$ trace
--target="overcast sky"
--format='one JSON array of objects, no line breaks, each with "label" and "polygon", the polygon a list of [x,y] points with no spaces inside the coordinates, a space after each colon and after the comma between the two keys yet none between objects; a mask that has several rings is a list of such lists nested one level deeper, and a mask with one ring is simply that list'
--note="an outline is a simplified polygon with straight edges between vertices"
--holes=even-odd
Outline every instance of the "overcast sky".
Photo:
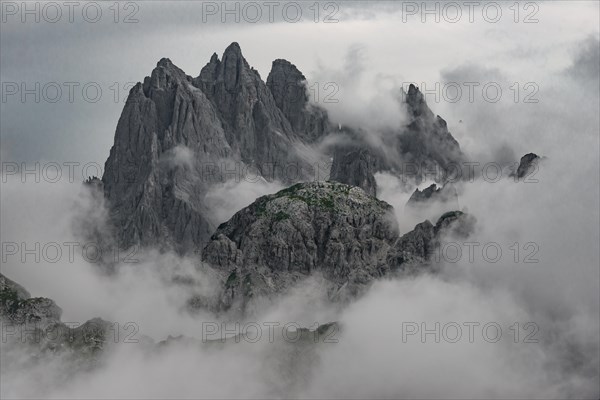
[{"label": "overcast sky", "polygon": [[[285,58],[296,64],[309,80],[323,86],[323,80],[336,82],[340,88],[338,109],[353,101],[343,95],[344,86],[360,77],[362,98],[369,99],[369,91],[377,92],[406,82],[427,83],[454,81],[470,82],[507,81],[502,86],[504,96],[515,94],[509,87],[515,82],[521,84],[519,99],[534,91],[534,87],[522,88],[525,83],[535,82],[540,90],[533,96],[543,101],[545,84],[559,72],[569,68],[586,40],[592,40],[591,74],[597,73],[597,48],[599,8],[597,2],[536,2],[527,9],[521,4],[517,24],[509,2],[502,3],[500,20],[494,24],[495,10],[492,6],[484,14],[483,5],[474,7],[470,23],[469,7],[461,6],[462,14],[454,24],[444,21],[456,18],[456,10],[440,10],[440,23],[435,22],[435,15],[426,15],[426,23],[422,23],[422,10],[412,11],[412,2],[367,4],[359,2],[320,3],[316,24],[313,3],[303,3],[302,19],[295,23],[296,7],[279,3],[272,9],[273,21],[264,2],[258,2],[262,15],[254,24],[255,9],[240,7],[240,22],[236,24],[234,15],[222,15],[220,2],[170,2],[140,1],[121,5],[116,23],[112,3],[98,3],[103,15],[94,23],[96,7],[79,4],[74,9],[71,24],[68,8],[61,6],[61,16],[57,17],[56,9],[40,7],[38,23],[34,14],[24,14],[20,3],[3,2],[1,32],[1,74],[3,98],[1,115],[2,161],[74,161],[103,163],[108,155],[129,83],[140,81],[150,73],[160,58],[167,57],[190,75],[196,76],[214,52],[220,55],[229,43],[238,41],[249,63],[257,69],[265,81],[274,58]],[[468,149],[480,124],[469,117],[481,99],[481,91],[476,91],[475,103],[440,101],[434,104],[428,99],[433,110],[447,120],[452,131],[467,151],[477,153],[478,149]],[[31,93],[21,100],[22,83],[35,91],[36,81],[39,85],[40,103]],[[353,71],[346,56],[353,48],[357,53],[361,66]],[[78,83],[73,92],[73,102],[69,103],[69,90],[66,82]],[[61,97],[53,104],[57,86],[61,86]],[[96,87],[101,87],[102,97],[95,103]],[[86,83],[88,99],[82,92]],[[539,22],[524,23],[525,18]],[[538,106],[528,104],[529,111]],[[126,18],[137,22],[125,23]]]},{"label": "overcast sky", "polygon": [[[215,52],[220,56],[231,42],[238,41],[249,64],[266,80],[272,61],[280,57],[292,61],[320,91],[312,100],[327,108],[334,122],[380,128],[401,122],[398,92],[408,81],[420,85],[433,112],[442,116],[470,160],[513,162],[529,151],[548,157],[539,170],[539,185],[517,184],[508,178],[493,184],[481,179],[466,185],[460,196],[460,208],[477,217],[477,241],[501,243],[508,255],[498,263],[479,260],[444,264],[440,274],[381,282],[342,311],[321,304],[310,280],[257,313],[256,321],[299,321],[306,327],[314,321],[339,321],[344,330],[343,342],[322,352],[318,365],[310,365],[310,380],[298,372],[296,357],[289,365],[290,376],[300,377],[298,386],[286,386],[287,369],[274,361],[268,346],[238,347],[210,354],[177,347],[157,358],[148,358],[131,348],[108,359],[107,368],[66,381],[61,368],[9,365],[2,395],[114,398],[180,397],[289,397],[372,398],[407,397],[598,398],[599,210],[599,2],[591,1],[501,3],[500,12],[482,2],[470,17],[468,7],[460,0],[461,15],[455,24],[456,11],[447,9],[439,20],[414,8],[423,2],[321,2],[316,20],[314,2],[303,2],[302,19],[294,24],[296,3],[276,3],[271,23],[266,3],[258,1],[263,16],[255,23],[228,14],[222,24],[221,2],[178,1],[174,2],[137,1],[120,4],[116,24],[114,2],[78,4],[71,24],[66,6],[55,24],[56,9],[40,8],[39,23],[19,9],[23,2],[2,2],[0,76],[2,83],[0,125],[2,161],[105,163],[129,84],[143,80],[164,56],[194,77]],[[168,335],[197,335],[201,322],[218,320],[216,315],[193,317],[181,311],[190,294],[170,280],[182,271],[205,281],[192,259],[142,251],[139,264],[122,264],[114,280],[98,276],[96,266],[78,255],[74,262],[35,262],[14,258],[2,263],[2,273],[26,287],[34,296],[52,297],[63,310],[64,321],[84,321],[96,315],[110,321],[138,321],[140,332],[161,341]],[[82,215],[104,218],[103,209],[83,194],[81,184],[22,181],[16,176],[0,190],[2,240],[18,243],[65,243],[82,239],[74,226]],[[497,347],[481,341],[474,344],[398,343],[403,321],[440,321],[498,321],[506,329],[516,321],[534,321],[540,328],[541,345],[514,346],[508,333]],[[207,200],[220,205],[218,217],[224,219],[260,195],[278,190],[279,183],[239,184],[214,188]],[[415,227],[402,210],[413,190],[407,191],[393,174],[377,175],[378,197],[394,206],[403,233]],[[515,241],[539,244],[539,263],[516,263],[508,249]],[[324,103],[329,81],[339,89],[333,96],[337,103]],[[88,22],[96,18],[94,4],[103,12],[97,23]],[[459,100],[451,89],[457,85],[463,90]],[[476,85],[471,102],[467,84]],[[496,102],[493,88],[500,88],[502,95]],[[22,84],[31,91],[22,101]],[[254,11],[246,8],[246,19],[255,18]],[[62,96],[52,103],[58,85]],[[68,85],[75,86],[70,103]],[[103,91],[96,103],[95,87]],[[436,92],[435,84],[451,90]],[[38,82],[40,102],[34,101]]]}]

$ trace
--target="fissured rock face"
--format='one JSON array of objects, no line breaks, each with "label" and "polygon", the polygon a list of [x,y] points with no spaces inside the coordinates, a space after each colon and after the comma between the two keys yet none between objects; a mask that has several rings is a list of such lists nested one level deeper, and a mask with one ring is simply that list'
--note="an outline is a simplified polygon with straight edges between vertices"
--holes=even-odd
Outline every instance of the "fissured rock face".
[{"label": "fissured rock face", "polygon": [[[446,121],[433,113],[427,104],[423,95],[417,87],[411,84],[406,92],[400,93],[403,100],[401,106],[405,108],[408,119],[406,125],[397,130],[376,134],[381,136],[379,144],[375,145],[365,138],[374,133],[355,128],[343,128],[339,134],[346,136],[351,145],[344,145],[345,151],[335,149],[331,179],[344,183],[356,185],[357,175],[361,187],[370,193],[374,193],[375,188],[370,182],[375,182],[374,176],[375,172],[386,172],[403,177],[403,181],[419,183],[427,177],[434,178],[441,184],[451,172],[463,167],[462,163],[465,159],[458,143],[448,130]],[[365,165],[369,168],[355,169],[359,165]],[[370,161],[365,163],[366,158]]]},{"label": "fissured rock face", "polygon": [[[215,108],[202,91],[192,85],[190,78],[168,60],[163,58],[143,84],[137,84],[131,91],[117,126],[114,143],[107,161],[103,178],[104,193],[109,205],[119,247],[127,248],[133,245],[176,244],[178,249],[188,248],[208,237],[214,228],[202,200],[209,183],[204,179],[202,163],[217,163],[230,157],[234,154],[226,139],[224,130]],[[177,154],[178,147],[185,154]]]},{"label": "fissured rock face", "polygon": [[[294,149],[306,145],[306,135],[297,133],[283,111],[292,109],[288,99],[279,98],[279,105],[258,73],[248,65],[237,43],[233,43],[225,51],[221,61],[215,53],[196,79],[189,76],[167,59],[162,59],[143,84],[138,83],[131,91],[117,126],[114,143],[107,161],[102,182],[117,243],[122,248],[138,245],[174,249],[182,253],[199,250],[220,222],[214,219],[214,214],[205,204],[204,197],[213,185],[231,179],[241,180],[248,171],[257,171],[267,180],[290,182],[313,179],[316,160],[308,158]],[[294,126],[301,130],[302,123],[295,119]],[[289,174],[289,165],[298,173]]]},{"label": "fissured rock face", "polygon": [[[0,322],[11,329],[9,334],[2,338],[15,349],[19,347],[26,350],[25,354],[31,358],[30,362],[43,355],[50,353],[61,354],[70,359],[78,360],[78,368],[86,367],[95,363],[103,347],[110,344],[109,331],[112,324],[99,318],[94,318],[77,327],[70,327],[61,321],[62,309],[51,299],[39,297],[32,298],[23,287],[4,276],[0,273]],[[24,362],[21,358],[15,362]],[[6,358],[11,359],[10,353]]]},{"label": "fissured rock face", "polygon": [[226,268],[239,268],[277,274],[306,275],[318,270],[327,278],[339,282],[349,279],[360,279],[363,273],[379,275],[377,268],[384,263],[386,250],[396,238],[398,230],[391,206],[367,194],[359,188],[334,182],[316,182],[294,185],[273,195],[261,197],[250,206],[235,214],[233,218],[219,227],[213,236],[205,252],[205,261]]},{"label": "fissured rock face", "polygon": [[237,301],[243,302],[255,296],[271,295],[291,286],[297,281],[314,273],[321,275],[331,296],[354,294],[375,279],[395,272],[413,272],[426,267],[429,257],[441,234],[455,222],[464,219],[461,212],[445,214],[435,226],[428,221],[418,225],[414,230],[400,237],[391,205],[372,197],[360,188],[335,182],[298,183],[273,195],[262,197],[237,213],[227,222],[219,226],[203,253],[203,260],[225,274],[223,305],[229,306]]},{"label": "fissured rock face", "polygon": [[406,206],[416,211],[420,208],[423,208],[429,206],[433,203],[437,203],[444,206],[449,210],[454,210],[458,209],[458,195],[456,189],[452,183],[448,183],[445,185],[438,188],[436,184],[432,184],[428,187],[422,190],[416,189],[415,190],[409,199]]},{"label": "fissured rock face", "polygon": [[519,164],[516,171],[512,176],[518,179],[523,178],[533,171],[537,166],[537,164],[541,159],[537,154],[533,153],[529,153],[521,157]]},{"label": "fissured rock face", "polygon": [[306,85],[306,78],[296,67],[287,60],[278,59],[273,62],[271,71],[267,79],[267,85],[271,92],[278,108],[281,109],[291,126],[292,130],[302,137],[306,141],[311,142],[315,141],[322,137],[329,128],[329,123],[327,114],[324,110],[309,103],[309,98]]},{"label": "fissured rock face", "polygon": [[[232,179],[239,181],[248,175],[290,184],[327,178],[321,171],[326,169],[329,160],[315,149],[319,140],[332,132],[326,111],[309,103],[304,75],[291,63],[282,59],[275,60],[266,83],[245,59],[238,44],[232,42],[220,59],[215,53],[195,78],[187,75],[168,59],[161,59],[149,77],[132,88],[116,128],[115,137],[101,182],[95,180],[93,186],[104,193],[116,246],[123,249],[136,245],[172,249],[180,253],[199,252],[221,222],[205,200],[207,193],[217,185]],[[405,130],[394,135],[389,147],[395,149],[400,158],[391,160],[383,150],[355,144],[353,148],[334,147],[332,180],[360,187],[373,196],[377,193],[374,172],[385,171],[402,174],[400,162],[414,162],[441,167],[461,157],[460,149],[441,118],[434,116],[416,87],[411,86],[405,98],[411,120]]]},{"label": "fissured rock face", "polygon": [[464,159],[458,143],[448,130],[446,121],[438,115],[434,114],[427,105],[424,96],[417,87],[411,84],[406,95],[406,105],[410,120],[405,132],[399,136],[400,152],[405,155],[404,162],[413,162],[419,166],[418,178],[424,171],[438,170],[444,173],[453,163],[457,168]]},{"label": "fissured rock face", "polygon": [[330,180],[348,184],[359,187],[372,196],[376,196],[377,192],[377,186],[374,174],[376,171],[376,161],[366,148],[346,146],[340,146],[335,149],[331,171]]}]

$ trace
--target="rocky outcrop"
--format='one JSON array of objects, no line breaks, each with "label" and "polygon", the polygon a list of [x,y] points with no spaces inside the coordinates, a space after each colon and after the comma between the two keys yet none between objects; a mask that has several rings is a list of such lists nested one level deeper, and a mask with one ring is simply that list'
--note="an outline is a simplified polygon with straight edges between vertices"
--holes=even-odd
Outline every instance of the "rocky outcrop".
[{"label": "rocky outcrop", "polygon": [[388,160],[383,165],[384,169],[400,175],[406,180],[410,180],[418,184],[425,180],[429,179],[442,184],[446,182],[451,173],[456,173],[456,168],[462,168],[462,163],[465,159],[458,143],[448,130],[446,121],[438,115],[434,114],[428,106],[422,93],[416,86],[411,84],[407,92],[403,92],[404,105],[408,118],[408,123],[396,135],[392,136],[393,142],[387,143],[389,147],[396,150],[398,156],[397,160]]},{"label": "rocky outcrop", "polygon": [[291,125],[282,111],[277,105],[273,95],[256,70],[252,69],[243,56],[238,43],[232,43],[225,51],[221,61],[215,54],[201,71],[199,76],[192,81],[209,98],[217,111],[225,132],[227,141],[241,161],[247,164],[256,166],[263,176],[270,180],[276,179],[286,182],[294,181],[284,173],[286,165],[293,163],[306,173],[311,165],[294,152],[295,142],[299,140],[295,135]]},{"label": "rocky outcrop", "polygon": [[293,131],[308,142],[313,142],[323,137],[329,127],[329,123],[327,114],[325,110],[310,103],[306,85],[306,78],[296,67],[287,60],[279,59],[273,61],[271,70],[266,83],[272,94],[277,106],[283,113],[289,122]]},{"label": "rocky outcrop", "polygon": [[[402,92],[402,104],[408,117],[406,125],[397,130],[377,133],[379,141],[373,141],[368,139],[373,133],[357,129],[344,129],[338,132],[340,145],[333,146],[333,161],[332,180],[355,185],[359,183],[372,194],[372,184],[364,184],[375,179],[370,177],[377,172],[387,172],[399,177],[404,184],[418,184],[427,179],[443,184],[450,177],[467,175],[460,174],[465,158],[458,143],[448,130],[445,120],[434,114],[428,106],[423,95],[416,86],[411,84],[406,92]],[[347,149],[346,141],[352,143],[353,152]],[[368,169],[355,167],[365,165],[366,158]],[[352,172],[359,172],[358,178],[353,177]],[[343,171],[344,167],[350,167],[351,172]]]},{"label": "rocky outcrop", "polygon": [[458,239],[465,239],[474,232],[476,221],[475,217],[460,211],[448,211],[441,216],[436,223],[435,230],[436,235],[442,235]]},{"label": "rocky outcrop", "polygon": [[510,175],[516,179],[521,179],[525,177],[529,174],[532,173],[535,168],[537,168],[538,162],[542,159],[534,153],[529,153],[521,157],[519,164],[516,170]]},{"label": "rocky outcrop", "polygon": [[418,267],[424,265],[427,261],[429,256],[432,252],[434,247],[433,241],[435,236],[435,230],[430,221],[427,220],[416,225],[413,231],[411,231],[398,238],[390,249],[387,255],[387,263],[393,271],[404,270],[412,272],[416,271]]},{"label": "rocky outcrop", "polygon": [[20,301],[31,297],[29,292],[25,288],[1,274],[0,275],[0,293],[2,293],[1,304],[2,308],[0,308],[0,312],[5,313],[7,309],[12,308]]},{"label": "rocky outcrop", "polygon": [[10,343],[16,348],[27,348],[27,356],[35,358],[44,353],[65,353],[75,358],[85,361],[88,366],[97,362],[97,356],[108,342],[108,332],[112,325],[108,322],[97,318],[87,321],[78,327],[70,327],[61,321],[62,311],[52,299],[38,297],[34,298],[21,286],[0,274],[0,319],[3,325],[3,339]]},{"label": "rocky outcrop", "polygon": [[52,300],[45,298],[31,298],[30,294],[21,286],[0,274],[0,317],[4,318],[17,325],[35,324],[39,329],[44,329],[60,321],[62,310]]},{"label": "rocky outcrop", "polygon": [[421,179],[426,171],[438,171],[438,181],[443,182],[443,178],[453,163],[460,168],[459,164],[464,158],[458,143],[448,130],[446,121],[439,116],[434,114],[427,105],[424,96],[416,86],[411,84],[405,96],[405,102],[410,121],[405,130],[399,137],[400,152],[403,156],[403,163],[413,163],[418,167],[417,182]]},{"label": "rocky outcrop", "polygon": [[[290,182],[313,179],[315,159],[308,156],[306,151],[295,151],[306,146],[308,136],[323,134],[325,114],[318,114],[320,122],[310,118],[314,113],[298,109],[284,96],[275,97],[256,71],[248,65],[237,43],[232,43],[225,51],[220,61],[216,53],[195,79],[189,76],[167,59],[160,60],[150,76],[132,88],[116,129],[114,145],[106,162],[102,185],[109,209],[114,234],[119,247],[128,248],[135,245],[160,247],[184,253],[199,250],[220,222],[214,219],[214,214],[203,199],[213,185],[230,179],[243,180],[248,173],[254,178],[256,170],[264,179]],[[272,75],[273,91],[280,80],[299,83],[297,79],[281,73],[283,62],[277,62]],[[294,121],[288,122],[285,112]],[[306,127],[315,125],[313,131]]]},{"label": "rocky outcrop", "polygon": [[406,204],[407,208],[416,209],[429,206],[435,203],[437,203],[452,210],[458,209],[458,195],[454,186],[450,182],[439,188],[435,183],[421,191],[417,187]]},{"label": "rocky outcrop", "polygon": [[[221,59],[215,53],[195,78],[187,75],[168,59],[161,59],[149,77],[132,88],[116,128],[114,143],[106,163],[102,180],[92,179],[88,185],[104,193],[115,246],[124,249],[134,246],[151,246],[183,253],[200,252],[220,222],[204,198],[214,185],[233,179],[240,181],[249,175],[255,178],[257,173],[268,181],[276,180],[287,184],[324,178],[316,168],[328,164],[327,159],[312,146],[330,131],[330,123],[324,110],[310,103],[304,75],[287,60],[275,59],[266,84],[245,59],[238,44],[233,42],[224,52]],[[419,183],[426,168],[433,167],[443,170],[448,163],[462,158],[459,146],[447,129],[445,122],[430,111],[418,89],[411,85],[406,96],[406,104],[411,120],[405,129],[387,136],[390,141],[379,148],[357,141],[353,149],[335,144],[330,150],[333,155],[333,169],[329,179],[361,187],[372,196],[376,194],[375,172],[386,171],[401,175],[406,173],[404,166],[413,162],[417,171],[413,178]],[[382,148],[392,149],[393,157]]]},{"label": "rocky outcrop", "polygon": [[164,247],[173,247],[179,250],[192,247],[206,238],[213,230],[215,225],[201,200],[211,178],[205,175],[207,165],[214,165],[232,155],[233,151],[226,140],[225,133],[216,111],[204,93],[191,84],[191,79],[167,59],[161,59],[149,78],[132,88],[116,129],[115,141],[105,165],[105,171],[102,179],[105,197],[109,206],[111,219],[119,247],[126,248],[135,245],[153,245],[160,244]]},{"label": "rocky outcrop", "polygon": [[332,298],[339,296],[341,291],[346,295],[354,295],[373,280],[391,273],[416,268],[418,263],[425,264],[436,240],[445,228],[460,217],[461,213],[444,215],[434,227],[428,220],[418,225],[413,231],[398,238],[398,227],[390,205],[369,195],[360,188],[335,182],[314,182],[294,185],[275,194],[259,198],[254,203],[235,214],[230,220],[219,227],[203,253],[203,260],[225,274],[222,305],[228,307],[238,301],[243,303],[256,296],[268,296],[280,292],[313,273],[321,274]]},{"label": "rocky outcrop", "polygon": [[428,220],[425,221],[415,226],[414,230],[407,233],[399,238],[390,249],[387,258],[387,262],[393,272],[414,273],[429,267],[429,262],[433,253],[439,245],[442,238],[447,236],[455,238],[466,239],[474,230],[475,221],[474,217],[459,211],[452,211],[443,214],[434,225]]},{"label": "rocky outcrop", "polygon": [[204,252],[204,261],[229,274],[225,284],[231,299],[241,294],[247,297],[278,292],[314,272],[320,273],[328,280],[340,286],[345,283],[365,283],[382,274],[387,250],[397,236],[397,227],[391,206],[366,194],[362,189],[334,182],[317,182],[296,185],[269,196],[261,197],[248,207],[235,214],[232,219],[219,227]]},{"label": "rocky outcrop", "polygon": [[335,149],[329,180],[356,186],[361,188],[368,194],[375,197],[377,192],[377,186],[374,173],[376,167],[374,158],[367,149],[361,148],[356,148],[344,146],[340,146]]}]

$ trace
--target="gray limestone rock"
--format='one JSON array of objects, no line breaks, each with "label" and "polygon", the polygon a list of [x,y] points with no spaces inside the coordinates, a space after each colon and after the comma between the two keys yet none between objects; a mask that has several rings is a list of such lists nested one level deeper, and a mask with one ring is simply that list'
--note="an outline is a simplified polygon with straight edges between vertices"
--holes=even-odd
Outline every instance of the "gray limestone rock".
[{"label": "gray limestone rock", "polygon": [[24,288],[0,274],[0,317],[7,334],[2,337],[11,344],[11,350],[25,349],[28,357],[38,357],[45,353],[59,353],[68,355],[71,359],[84,362],[87,367],[96,363],[103,347],[109,343],[108,336],[112,324],[99,318],[95,318],[75,327],[68,326],[60,320],[62,311],[53,300],[40,297],[32,298]]},{"label": "gray limestone rock", "polygon": [[[203,91],[211,101],[218,113],[226,135],[227,141],[244,163],[255,166],[267,180],[276,179],[288,183],[309,178],[312,168],[310,161],[304,158],[295,148],[305,143],[304,139],[310,135],[304,131],[304,126],[296,119],[290,121],[286,118],[286,114],[297,117],[290,111],[294,103],[288,98],[279,97],[275,99],[271,90],[262,80],[258,72],[250,66],[244,57],[238,44],[234,42],[225,51],[221,60],[214,55],[209,62],[201,71],[199,76],[193,80],[195,85]],[[290,164],[296,166],[300,172],[298,176],[288,176],[286,169]],[[277,85],[273,77],[272,81],[273,89]]]},{"label": "gray limestone rock", "polygon": [[322,276],[331,299],[343,291],[343,297],[355,295],[375,279],[410,267],[416,270],[422,264],[426,264],[437,239],[463,215],[459,212],[445,214],[434,227],[428,220],[418,225],[414,230],[398,238],[398,226],[390,205],[369,195],[360,188],[335,182],[299,183],[272,195],[262,197],[237,213],[227,222],[219,226],[203,253],[203,261],[224,273],[222,305],[228,307],[237,304],[242,307],[248,300],[258,296],[269,296],[282,291],[314,273]]},{"label": "gray limestone rock", "polygon": [[417,187],[407,202],[406,206],[413,209],[418,209],[432,204],[437,203],[442,205],[450,210],[454,210],[459,208],[458,201],[458,195],[455,187],[450,183],[448,183],[443,186],[438,187],[435,183],[421,191]]},{"label": "gray limestone rock", "polygon": [[[244,171],[258,171],[266,181],[277,180],[288,184],[324,178],[316,175],[316,165],[327,164],[312,146],[329,133],[330,127],[326,111],[310,103],[304,76],[294,65],[285,60],[275,60],[266,83],[245,59],[238,44],[232,42],[220,59],[215,53],[196,78],[187,75],[168,59],[161,59],[149,77],[132,88],[117,126],[114,143],[109,155],[102,180],[90,179],[89,185],[104,192],[115,247],[123,250],[136,246],[151,246],[183,253],[199,252],[220,222],[204,199],[213,186],[229,179],[244,180]],[[417,88],[410,86],[406,103],[413,119],[404,132],[398,133],[390,146],[401,152],[403,161],[428,163],[442,166],[460,156],[460,150],[441,119],[433,116]],[[332,180],[359,186],[372,195],[376,194],[374,172],[398,170],[397,160],[388,160],[382,150],[360,145],[355,149],[334,148]]]},{"label": "gray limestone rock", "polygon": [[475,219],[471,215],[458,211],[452,211],[443,214],[434,225],[428,220],[416,225],[413,231],[408,232],[399,238],[391,248],[388,254],[387,262],[392,272],[398,272],[412,274],[425,270],[432,269],[431,261],[432,255],[439,245],[441,240],[446,237],[458,238],[465,239],[474,232],[475,226]]},{"label": "gray limestone rock", "polygon": [[405,102],[410,121],[406,128],[399,136],[399,147],[404,163],[413,163],[416,167],[415,177],[418,184],[430,170],[434,172],[431,177],[437,181],[443,183],[447,174],[451,173],[452,168],[460,167],[464,157],[457,142],[448,130],[446,121],[432,112],[427,105],[424,96],[417,87],[411,84],[405,97]]},{"label": "gray limestone rock", "polygon": [[340,146],[335,149],[330,176],[330,180],[355,186],[362,188],[366,192],[370,195],[375,197],[377,192],[377,186],[374,174],[376,166],[374,158],[366,148],[357,148]]},{"label": "gray limestone rock", "polygon": [[207,165],[214,165],[234,154],[226,140],[225,133],[215,109],[203,92],[192,85],[191,79],[167,59],[162,59],[143,84],[138,83],[131,91],[116,129],[115,141],[106,164],[102,181],[117,242],[122,249],[135,245],[153,245],[180,250],[192,248],[207,237],[214,230],[215,224],[203,203],[203,196],[209,184],[204,173]]},{"label": "gray limestone rock", "polygon": [[218,228],[204,252],[204,260],[218,269],[227,271],[228,275],[225,283],[226,295],[230,300],[240,295],[247,297],[276,293],[314,272],[322,274],[325,279],[340,287],[344,284],[363,284],[383,274],[387,250],[396,238],[398,229],[391,205],[370,196],[359,188],[334,182],[315,182],[294,185],[273,195],[261,197],[251,205],[241,210]]},{"label": "gray limestone rock", "polygon": [[[360,184],[362,188],[374,193],[374,186],[369,182],[375,182],[374,176],[375,172],[387,172],[397,176],[405,183],[419,183],[429,178],[439,183],[445,183],[449,177],[462,176],[463,162],[465,158],[458,143],[448,130],[446,122],[430,110],[423,95],[416,86],[411,84],[407,93],[402,92],[403,101],[401,105],[405,108],[410,121],[400,129],[377,133],[380,143],[376,146],[366,138],[373,133],[357,129],[344,128],[340,133],[340,142],[345,143],[349,141],[354,151],[348,150],[349,145],[343,144],[334,147],[333,152],[334,156],[331,179],[344,183],[355,185]],[[367,168],[357,168],[357,166],[364,165],[367,158]],[[350,166],[349,171],[343,169]]]},{"label": "gray limestone rock", "polygon": [[[137,245],[171,249],[183,254],[200,250],[219,223],[205,201],[205,196],[214,185],[232,179],[242,181],[247,173],[258,171],[268,181],[277,180],[288,183],[312,179],[316,160],[306,155],[311,152],[297,150],[306,148],[309,137],[322,134],[324,121],[318,122],[310,116],[327,116],[318,112],[299,111],[295,114],[289,99],[279,97],[277,102],[257,71],[248,65],[237,43],[232,43],[224,53],[221,61],[215,53],[196,79],[189,76],[167,59],[160,60],[150,76],[132,88],[117,126],[114,143],[107,161],[101,185],[94,185],[103,188],[117,246],[124,250]],[[292,125],[280,107],[294,120]],[[278,74],[274,71],[272,81],[276,83]]]},{"label": "gray limestone rock", "polygon": [[521,157],[519,164],[515,172],[512,173],[511,176],[517,179],[521,179],[532,173],[534,169],[538,167],[538,163],[542,158],[537,155],[538,154],[533,153],[529,153]]},{"label": "gray limestone rock", "polygon": [[313,142],[323,137],[323,136],[329,128],[329,123],[327,114],[325,110],[310,103],[306,85],[306,78],[296,67],[287,60],[278,59],[273,62],[271,71],[267,79],[267,85],[271,92],[278,108],[281,110],[289,122],[293,131],[309,142]]}]

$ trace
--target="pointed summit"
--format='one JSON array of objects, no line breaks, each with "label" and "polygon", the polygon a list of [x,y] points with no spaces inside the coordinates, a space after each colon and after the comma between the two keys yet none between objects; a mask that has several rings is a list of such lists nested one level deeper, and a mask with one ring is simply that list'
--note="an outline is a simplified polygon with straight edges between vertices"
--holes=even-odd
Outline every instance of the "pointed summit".
[{"label": "pointed summit", "polygon": [[171,59],[163,58],[157,62],[156,66],[152,71],[151,75],[145,78],[143,82],[143,92],[148,97],[152,97],[153,91],[169,89],[188,81],[188,78],[185,72],[172,63]]},{"label": "pointed summit", "polygon": [[241,49],[238,43],[236,42],[232,42],[225,50],[223,57],[224,59],[226,55],[231,54],[235,54],[241,56],[242,54]]},{"label": "pointed summit", "polygon": [[230,90],[237,86],[243,78],[243,76],[250,67],[243,56],[238,42],[234,42],[228,46],[223,54],[222,61],[222,76],[224,80],[226,88]]},{"label": "pointed summit", "polygon": [[324,109],[313,106],[309,104],[309,98],[306,86],[306,78],[298,69],[295,65],[284,59],[275,59],[272,64],[272,68],[269,74],[266,82],[267,86],[271,92],[277,106],[289,121],[293,130],[308,141],[313,141],[322,136],[327,128],[327,115]]},{"label": "pointed summit", "polygon": [[[286,85],[291,84],[295,85],[302,83],[306,80],[305,76],[298,69],[294,64],[284,59],[275,59],[272,64],[272,68],[267,79],[267,85],[271,88],[279,86],[284,89]],[[280,98],[276,97],[276,101],[279,103]]]},{"label": "pointed summit", "polygon": [[210,213],[205,212],[205,204],[194,194],[206,192],[205,182],[194,180],[194,174],[190,174],[178,165],[167,165],[164,160],[172,160],[178,148],[185,148],[190,158],[213,162],[230,156],[232,152],[226,141],[225,134],[216,109],[203,92],[191,85],[191,78],[168,59],[163,58],[146,78],[131,91],[116,128],[114,143],[107,161],[102,179],[104,194],[111,211],[111,222],[116,241],[123,249],[137,244],[153,246],[180,251],[193,248],[209,237],[218,221],[211,219]]},{"label": "pointed summit", "polygon": [[[110,227],[120,248],[128,248],[133,245],[154,246],[183,253],[200,249],[220,222],[215,206],[205,198],[214,185],[230,179],[230,164],[215,173],[205,174],[205,162],[223,166],[224,161],[240,165],[242,171],[250,167],[268,181],[291,183],[315,179],[315,165],[325,165],[330,156],[310,149],[328,134],[331,127],[326,110],[311,101],[304,76],[294,64],[282,59],[275,60],[266,83],[244,58],[239,44],[234,42],[227,47],[220,58],[215,52],[196,78],[192,78],[166,58],[160,60],[150,75],[132,89],[116,128],[114,143],[104,169],[102,185],[110,214]],[[445,168],[447,164],[463,159],[458,144],[448,131],[446,123],[431,112],[418,88],[412,84],[407,91],[406,107],[412,111],[410,120],[397,135],[390,135],[384,146],[392,150],[392,156],[357,137],[357,145],[347,150],[331,152],[339,178],[375,194],[374,172],[383,171],[401,171],[401,163],[412,162],[427,166]]]},{"label": "pointed summit", "polygon": [[288,60],[278,59],[272,62],[272,68],[267,78],[266,83],[272,94],[278,107],[282,110],[294,127],[298,115],[305,107],[308,97],[304,83],[306,80],[305,76],[292,64]]},{"label": "pointed summit", "polygon": [[227,90],[234,90],[243,81],[252,80],[247,76],[255,73],[251,68],[243,56],[239,44],[233,41],[225,50],[220,61],[216,53],[213,54],[209,62],[202,69],[199,76],[194,80],[194,84],[200,88],[210,94],[214,89],[214,84],[218,81],[223,82]]},{"label": "pointed summit", "polygon": [[[299,87],[301,101],[295,101],[291,110],[297,110],[286,114],[284,110],[289,111],[283,104],[287,104],[284,99],[277,103],[270,88],[263,81],[257,71],[250,66],[243,56],[239,44],[233,41],[225,50],[220,61],[215,57],[202,69],[199,76],[193,79],[193,84],[201,90],[215,106],[226,133],[227,141],[240,157],[241,161],[253,165],[260,160],[277,166],[286,165],[292,162],[307,167],[308,159],[304,156],[288,151],[293,145],[293,141],[321,133],[326,120],[309,119],[303,115],[304,105],[308,99],[305,92],[303,75],[293,66],[296,75],[291,82]],[[260,171],[268,180],[276,179],[291,180],[284,175],[283,168],[276,167],[269,170]],[[306,127],[295,132],[292,126]],[[288,120],[287,115],[298,117],[292,121]],[[287,81],[283,73],[283,81]]]},{"label": "pointed summit", "polygon": [[[458,164],[464,159],[458,143],[451,134],[448,129],[446,121],[434,114],[427,104],[424,96],[417,86],[411,84],[406,93],[406,110],[410,119],[405,131],[399,137],[400,153],[404,155],[406,161],[416,163],[425,167],[421,170],[425,171],[426,167],[438,171],[445,171],[451,163]],[[443,174],[439,173],[434,180],[443,183]],[[416,182],[420,183],[422,175],[416,176]]]},{"label": "pointed summit", "polygon": [[304,78],[303,74],[298,70],[296,66],[289,61],[284,59],[277,59],[272,62],[272,71],[278,69],[285,69],[301,76]]},{"label": "pointed summit", "polygon": [[408,108],[409,114],[413,117],[417,117],[421,116],[426,117],[433,117],[433,114],[427,105],[424,96],[417,86],[410,84],[408,91],[406,95],[406,101]]},{"label": "pointed summit", "polygon": [[160,66],[167,67],[173,64],[169,58],[160,58],[162,59],[158,61],[157,66],[158,67]]}]

